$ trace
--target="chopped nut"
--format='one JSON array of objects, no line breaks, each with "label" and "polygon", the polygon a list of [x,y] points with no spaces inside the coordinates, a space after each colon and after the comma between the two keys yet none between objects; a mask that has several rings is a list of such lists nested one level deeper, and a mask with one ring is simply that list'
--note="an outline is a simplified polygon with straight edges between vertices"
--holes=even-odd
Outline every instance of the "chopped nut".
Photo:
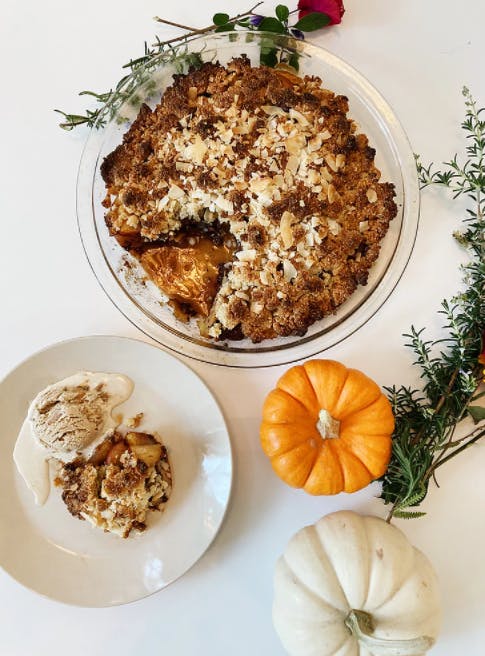
[{"label": "chopped nut", "polygon": [[193,87],[189,87],[188,92],[188,98],[190,103],[192,104],[197,98],[198,92],[197,87],[191,86]]},{"label": "chopped nut", "polygon": [[378,197],[376,192],[373,188],[369,188],[366,193],[367,198],[370,203],[372,203],[376,202]]},{"label": "chopped nut", "polygon": [[256,250],[254,249],[249,249],[237,252],[236,251],[236,256],[240,261],[245,262],[249,262],[255,260],[256,256]]},{"label": "chopped nut", "polygon": [[180,199],[184,197],[185,193],[183,189],[182,189],[178,186],[174,184],[172,184],[167,194],[169,198],[176,199]]},{"label": "chopped nut", "polygon": [[243,300],[248,301],[250,300],[249,296],[244,292],[240,291],[236,291],[235,294],[236,297],[243,299]]},{"label": "chopped nut", "polygon": [[140,424],[144,416],[144,412],[141,412],[129,418],[125,422],[127,427],[132,428],[137,428]]},{"label": "chopped nut", "polygon": [[340,233],[341,229],[340,225],[336,220],[332,219],[328,219],[327,221],[329,229],[332,235],[336,236]]}]

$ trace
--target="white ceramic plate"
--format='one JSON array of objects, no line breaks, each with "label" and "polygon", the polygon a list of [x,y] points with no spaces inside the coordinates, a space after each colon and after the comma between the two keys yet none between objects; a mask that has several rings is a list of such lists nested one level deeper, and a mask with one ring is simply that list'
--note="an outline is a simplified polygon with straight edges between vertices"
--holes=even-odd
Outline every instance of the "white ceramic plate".
[{"label": "white ceramic plate", "polygon": [[[220,528],[229,500],[232,476],[232,458],[230,441],[222,414],[209,390],[192,371],[172,356],[146,343],[119,337],[98,336],[81,338],[56,344],[34,355],[22,363],[0,383],[0,441],[3,456],[0,460],[0,565],[16,580],[34,591],[56,600],[82,606],[109,606],[137,600],[160,590],[186,572],[206,551]],[[53,487],[47,502],[43,507],[36,506],[32,495],[17,472],[11,454],[30,401],[45,386],[79,370],[118,372],[128,375],[135,383],[133,396],[114,410],[128,417],[142,411],[146,414],[139,429],[159,432],[168,449],[174,480],[172,495],[163,513],[150,512],[147,531],[124,540],[95,528],[69,514],[61,499],[59,490]]]}]

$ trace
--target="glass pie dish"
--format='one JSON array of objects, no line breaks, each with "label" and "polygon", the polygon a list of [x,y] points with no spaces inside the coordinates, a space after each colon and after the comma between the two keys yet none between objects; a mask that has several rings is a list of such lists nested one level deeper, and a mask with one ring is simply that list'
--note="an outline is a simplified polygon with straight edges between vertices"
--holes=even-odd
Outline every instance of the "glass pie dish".
[{"label": "glass pie dish", "polygon": [[[215,34],[193,39],[176,51],[162,55],[139,75],[140,83],[132,97],[110,114],[107,124],[91,131],[81,159],[77,189],[77,208],[79,228],[86,255],[98,281],[117,308],[138,328],[164,346],[183,355],[213,364],[237,367],[263,367],[288,363],[320,353],[351,335],[376,313],[395,288],[408,262],[415,240],[419,215],[419,190],[413,153],[407,138],[393,111],[372,85],[350,66],[331,53],[311,44],[279,35],[249,32]],[[186,73],[196,57],[201,62],[217,61],[224,65],[236,56],[246,55],[253,65],[259,65],[261,52],[277,50],[281,62],[298,63],[300,76],[313,75],[321,78],[325,87],[349,99],[349,116],[357,123],[358,131],[367,135],[370,144],[376,151],[375,163],[382,175],[380,180],[394,183],[398,212],[381,244],[379,257],[370,270],[367,284],[359,287],[334,313],[312,324],[304,336],[290,336],[254,343],[247,339],[237,341],[204,339],[200,334],[195,320],[184,323],[175,317],[163,294],[147,277],[139,263],[110,235],[104,219],[105,209],[102,204],[106,191],[100,170],[103,159],[119,145],[143,102],[154,108],[175,74]]]}]

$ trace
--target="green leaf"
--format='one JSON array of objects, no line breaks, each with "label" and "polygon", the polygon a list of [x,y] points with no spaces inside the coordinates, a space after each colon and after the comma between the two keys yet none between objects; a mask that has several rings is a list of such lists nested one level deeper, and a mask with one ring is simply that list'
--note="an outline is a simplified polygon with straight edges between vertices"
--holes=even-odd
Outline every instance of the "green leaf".
[{"label": "green leaf", "polygon": [[413,519],[422,517],[426,515],[426,514],[427,513],[418,511],[416,512],[400,511],[396,511],[393,513],[393,517],[397,518],[406,519]]},{"label": "green leaf", "polygon": [[234,31],[235,29],[235,25],[232,23],[226,23],[216,28],[215,32],[225,32]]},{"label": "green leaf", "polygon": [[281,21],[287,21],[289,16],[289,10],[287,6],[283,5],[277,5],[275,11],[277,18]]},{"label": "green leaf", "polygon": [[274,68],[278,62],[277,53],[277,48],[272,48],[262,47],[260,53],[260,63],[269,67]]},{"label": "green leaf", "polygon": [[290,57],[288,61],[289,66],[293,67],[296,71],[300,70],[299,69],[299,62],[300,58],[299,54],[295,53],[293,53]]},{"label": "green leaf", "polygon": [[275,18],[271,17],[265,17],[262,21],[258,27],[258,31],[265,31],[274,33],[285,34],[287,30],[281,21]]},{"label": "green leaf", "polygon": [[224,13],[216,13],[213,17],[213,21],[214,25],[218,26],[222,26],[226,24],[229,20],[230,16],[228,14]]},{"label": "green leaf", "polygon": [[468,408],[468,412],[471,416],[475,424],[477,424],[482,421],[485,420],[485,407],[477,406],[469,406]]},{"label": "green leaf", "polygon": [[313,12],[306,15],[299,20],[293,27],[300,30],[304,32],[314,31],[319,29],[329,24],[330,22],[330,17],[326,14],[319,12]]}]

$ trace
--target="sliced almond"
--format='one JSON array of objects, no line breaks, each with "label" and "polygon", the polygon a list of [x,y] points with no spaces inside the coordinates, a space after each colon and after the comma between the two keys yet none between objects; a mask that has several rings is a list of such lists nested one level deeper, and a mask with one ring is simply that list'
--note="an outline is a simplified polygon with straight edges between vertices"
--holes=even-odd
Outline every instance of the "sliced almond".
[{"label": "sliced almond", "polygon": [[285,249],[289,249],[293,245],[294,241],[293,231],[291,226],[295,220],[295,216],[291,213],[287,211],[284,211],[281,217],[280,222],[280,230],[283,243]]},{"label": "sliced almond", "polygon": [[337,164],[336,163],[336,159],[334,155],[330,153],[325,156],[325,160],[330,169],[334,172],[337,172],[338,168]]},{"label": "sliced almond", "polygon": [[297,270],[291,262],[290,260],[286,259],[284,260],[283,261],[283,274],[286,281],[289,282],[294,278],[297,276]]},{"label": "sliced almond", "polygon": [[340,169],[344,167],[345,165],[345,155],[340,153],[336,155],[335,162],[338,169]]},{"label": "sliced almond", "polygon": [[261,108],[266,115],[271,116],[287,116],[286,112],[280,107],[279,106],[269,105],[265,105],[261,106]]},{"label": "sliced almond", "polygon": [[295,136],[288,137],[285,142],[285,147],[288,152],[293,155],[299,155],[301,151],[305,144],[305,137],[300,134]]},{"label": "sliced almond", "polygon": [[287,162],[286,169],[288,170],[294,175],[297,173],[299,165],[299,158],[295,155],[290,155]]},{"label": "sliced almond", "polygon": [[187,162],[180,161],[176,161],[175,166],[176,170],[178,171],[185,172],[189,172],[193,169],[193,165],[191,163]]},{"label": "sliced almond", "polygon": [[372,203],[376,202],[378,197],[376,192],[375,189],[371,188],[369,188],[366,193],[367,198],[370,203]]},{"label": "sliced almond", "polygon": [[332,184],[329,184],[327,191],[328,202],[331,204],[335,202],[338,198],[339,196],[335,188]]},{"label": "sliced almond", "polygon": [[300,126],[305,127],[309,125],[308,121],[304,115],[298,111],[290,107],[289,114],[290,117],[298,122]]},{"label": "sliced almond", "polygon": [[185,195],[185,193],[183,189],[178,186],[174,184],[172,184],[169,189],[168,192],[168,197],[174,199],[182,199]]}]

